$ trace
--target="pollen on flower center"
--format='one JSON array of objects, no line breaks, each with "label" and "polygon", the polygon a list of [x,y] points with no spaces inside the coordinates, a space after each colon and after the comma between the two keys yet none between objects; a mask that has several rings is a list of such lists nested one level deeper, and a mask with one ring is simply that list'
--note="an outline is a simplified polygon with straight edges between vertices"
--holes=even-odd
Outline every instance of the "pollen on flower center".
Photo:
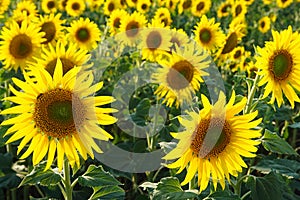
[{"label": "pollen on flower center", "polygon": [[25,58],[31,54],[33,49],[32,48],[32,43],[30,37],[24,34],[20,34],[16,36],[12,39],[12,40],[9,46],[9,50],[11,54],[12,55],[17,59],[21,59]]},{"label": "pollen on flower center", "polygon": [[174,64],[167,75],[167,81],[169,85],[172,89],[179,90],[184,88],[188,86],[191,81],[192,81],[194,73],[194,68],[192,64],[185,60],[183,60]]},{"label": "pollen on flower center", "polygon": [[200,34],[200,41],[204,43],[209,43],[211,39],[211,33],[207,28],[206,30],[205,28],[201,30],[199,36]]},{"label": "pollen on flower center", "polygon": [[201,11],[204,7],[205,6],[204,2],[199,2],[201,3],[197,4],[196,9],[197,7],[197,11]]},{"label": "pollen on flower center", "polygon": [[58,88],[39,95],[36,100],[34,114],[34,119],[37,127],[40,131],[49,136],[57,138],[63,138],[76,132],[76,127],[81,125],[83,123],[85,114],[85,107],[77,96],[73,95],[71,91],[66,90]]},{"label": "pollen on flower center", "polygon": [[193,139],[190,147],[194,153],[200,157],[201,158],[209,158],[217,156],[222,152],[229,143],[230,141],[231,131],[229,123],[225,120],[223,124],[221,119],[215,118],[211,118],[213,119],[207,119],[201,120],[201,121],[198,125],[193,134]]},{"label": "pollen on flower center", "polygon": [[291,72],[293,64],[293,60],[291,54],[286,50],[278,50],[273,54],[269,60],[269,69],[273,76],[276,80],[284,80],[288,77]]},{"label": "pollen on flower center", "polygon": [[89,31],[85,28],[80,28],[76,33],[76,37],[79,41],[84,42],[88,41],[90,37],[90,35]]}]

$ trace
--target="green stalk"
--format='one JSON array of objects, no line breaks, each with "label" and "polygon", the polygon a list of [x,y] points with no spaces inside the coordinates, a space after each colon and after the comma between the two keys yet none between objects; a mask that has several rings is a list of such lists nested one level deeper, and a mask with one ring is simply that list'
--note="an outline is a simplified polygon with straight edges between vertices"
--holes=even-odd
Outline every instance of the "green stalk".
[{"label": "green stalk", "polygon": [[257,73],[255,78],[249,94],[248,97],[245,109],[245,114],[248,114],[250,112],[253,101],[253,99],[255,95],[256,90],[258,82],[260,78],[260,77]]},{"label": "green stalk", "polygon": [[72,189],[71,182],[70,167],[69,163],[67,159],[65,159],[64,164],[64,180],[63,180],[65,188],[65,196],[66,194],[65,199],[68,200],[72,200]]}]

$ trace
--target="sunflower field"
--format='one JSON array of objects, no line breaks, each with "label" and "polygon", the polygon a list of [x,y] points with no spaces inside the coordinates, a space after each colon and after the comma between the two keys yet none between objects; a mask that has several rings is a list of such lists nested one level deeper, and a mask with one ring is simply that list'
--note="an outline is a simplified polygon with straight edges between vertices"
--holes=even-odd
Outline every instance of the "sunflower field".
[{"label": "sunflower field", "polygon": [[300,0],[39,0],[0,0],[0,200],[54,199],[79,200],[85,199],[184,200],[296,200],[300,198]]}]

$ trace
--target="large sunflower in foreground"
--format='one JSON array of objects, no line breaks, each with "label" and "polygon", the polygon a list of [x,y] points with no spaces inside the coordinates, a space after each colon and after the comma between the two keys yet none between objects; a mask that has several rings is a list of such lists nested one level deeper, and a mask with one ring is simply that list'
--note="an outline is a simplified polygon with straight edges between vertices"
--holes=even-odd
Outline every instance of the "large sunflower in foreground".
[{"label": "large sunflower in foreground", "polygon": [[34,165],[38,164],[48,153],[46,169],[50,168],[56,153],[57,159],[57,166],[61,171],[63,164],[65,155],[72,167],[80,165],[79,153],[86,161],[88,155],[94,158],[93,150],[100,153],[103,152],[95,142],[93,138],[101,140],[107,140],[113,137],[98,125],[106,125],[115,123],[116,119],[108,114],[115,111],[113,108],[103,108],[97,107],[114,101],[113,97],[109,96],[91,96],[103,87],[103,82],[91,86],[94,78],[91,71],[86,71],[80,72],[80,68],[74,68],[64,75],[61,61],[58,59],[53,78],[44,68],[28,67],[34,77],[32,78],[24,71],[25,82],[15,78],[12,79],[15,85],[20,88],[23,92],[18,91],[10,86],[11,91],[16,95],[5,99],[20,105],[9,108],[1,112],[1,114],[18,114],[20,115],[4,121],[1,125],[13,125],[7,131],[5,135],[12,134],[7,143],[13,142],[22,138],[21,142],[18,147],[18,155],[29,142],[29,146],[23,154],[20,159],[26,158],[31,154],[33,154],[32,160]]},{"label": "large sunflower in foreground", "polygon": [[161,58],[156,61],[162,66],[152,75],[153,83],[159,84],[159,86],[154,93],[159,99],[164,98],[163,103],[170,107],[174,104],[177,107],[185,101],[188,102],[192,100],[192,95],[200,89],[200,82],[204,82],[203,81],[202,77],[209,74],[203,70],[206,68],[208,68],[210,63],[207,52],[203,51],[204,50],[192,42],[188,44],[184,44],[181,48],[177,47],[175,49],[171,54],[167,53],[165,56],[161,56]]},{"label": "large sunflower in foreground", "polygon": [[297,32],[293,33],[290,25],[287,29],[280,32],[272,31],[273,40],[266,43],[264,48],[257,48],[259,56],[257,58],[256,67],[262,70],[258,74],[263,76],[259,83],[259,86],[266,84],[263,98],[266,98],[271,92],[272,95],[270,103],[274,104],[275,98],[279,107],[280,107],[283,102],[283,97],[282,92],[286,96],[290,103],[293,108],[294,106],[294,102],[300,102],[299,98],[295,91],[295,89],[300,92],[300,58],[299,54],[300,50],[300,36]]},{"label": "large sunflower in foreground", "polygon": [[28,23],[27,20],[23,20],[20,27],[16,21],[9,22],[9,28],[3,27],[0,38],[3,41],[0,41],[0,60],[4,60],[3,63],[5,68],[8,69],[12,68],[16,71],[19,67],[24,68],[27,62],[32,60],[34,57],[38,57],[41,44],[44,40],[43,38],[44,32],[39,32],[40,28],[36,26],[36,25],[32,23]]},{"label": "large sunflower in foreground", "polygon": [[247,101],[245,97],[238,103],[234,105],[235,99],[235,94],[233,90],[232,96],[226,106],[226,98],[224,94],[220,93],[218,101],[212,106],[206,96],[201,95],[203,106],[204,107],[199,113],[194,111],[188,112],[189,118],[180,117],[179,120],[185,130],[171,135],[179,141],[176,147],[163,158],[167,160],[179,159],[176,161],[166,166],[170,168],[179,168],[177,174],[187,167],[187,173],[184,180],[181,184],[185,186],[198,172],[198,184],[200,187],[200,192],[207,189],[210,177],[216,190],[218,181],[222,188],[225,189],[225,180],[230,181],[230,175],[236,176],[242,171],[242,167],[248,167],[240,156],[251,158],[256,156],[257,146],[261,142],[252,140],[253,139],[261,136],[260,130],[253,130],[261,121],[262,119],[254,120],[258,113],[257,111],[243,115],[237,115],[242,111]]}]

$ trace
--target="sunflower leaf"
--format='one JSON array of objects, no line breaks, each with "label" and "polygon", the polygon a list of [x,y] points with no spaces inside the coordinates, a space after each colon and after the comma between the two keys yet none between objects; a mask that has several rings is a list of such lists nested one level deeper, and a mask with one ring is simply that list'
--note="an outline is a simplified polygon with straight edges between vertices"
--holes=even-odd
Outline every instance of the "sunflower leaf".
[{"label": "sunflower leaf", "polygon": [[238,195],[230,193],[231,192],[223,191],[218,191],[216,192],[215,192],[211,194],[206,198],[204,199],[209,200],[239,200],[240,198],[239,199]]},{"label": "sunflower leaf", "polygon": [[270,151],[274,153],[283,154],[297,155],[296,151],[291,147],[288,143],[275,133],[270,132],[272,131],[266,130],[265,131],[264,135],[262,138],[262,144],[266,150]]}]

